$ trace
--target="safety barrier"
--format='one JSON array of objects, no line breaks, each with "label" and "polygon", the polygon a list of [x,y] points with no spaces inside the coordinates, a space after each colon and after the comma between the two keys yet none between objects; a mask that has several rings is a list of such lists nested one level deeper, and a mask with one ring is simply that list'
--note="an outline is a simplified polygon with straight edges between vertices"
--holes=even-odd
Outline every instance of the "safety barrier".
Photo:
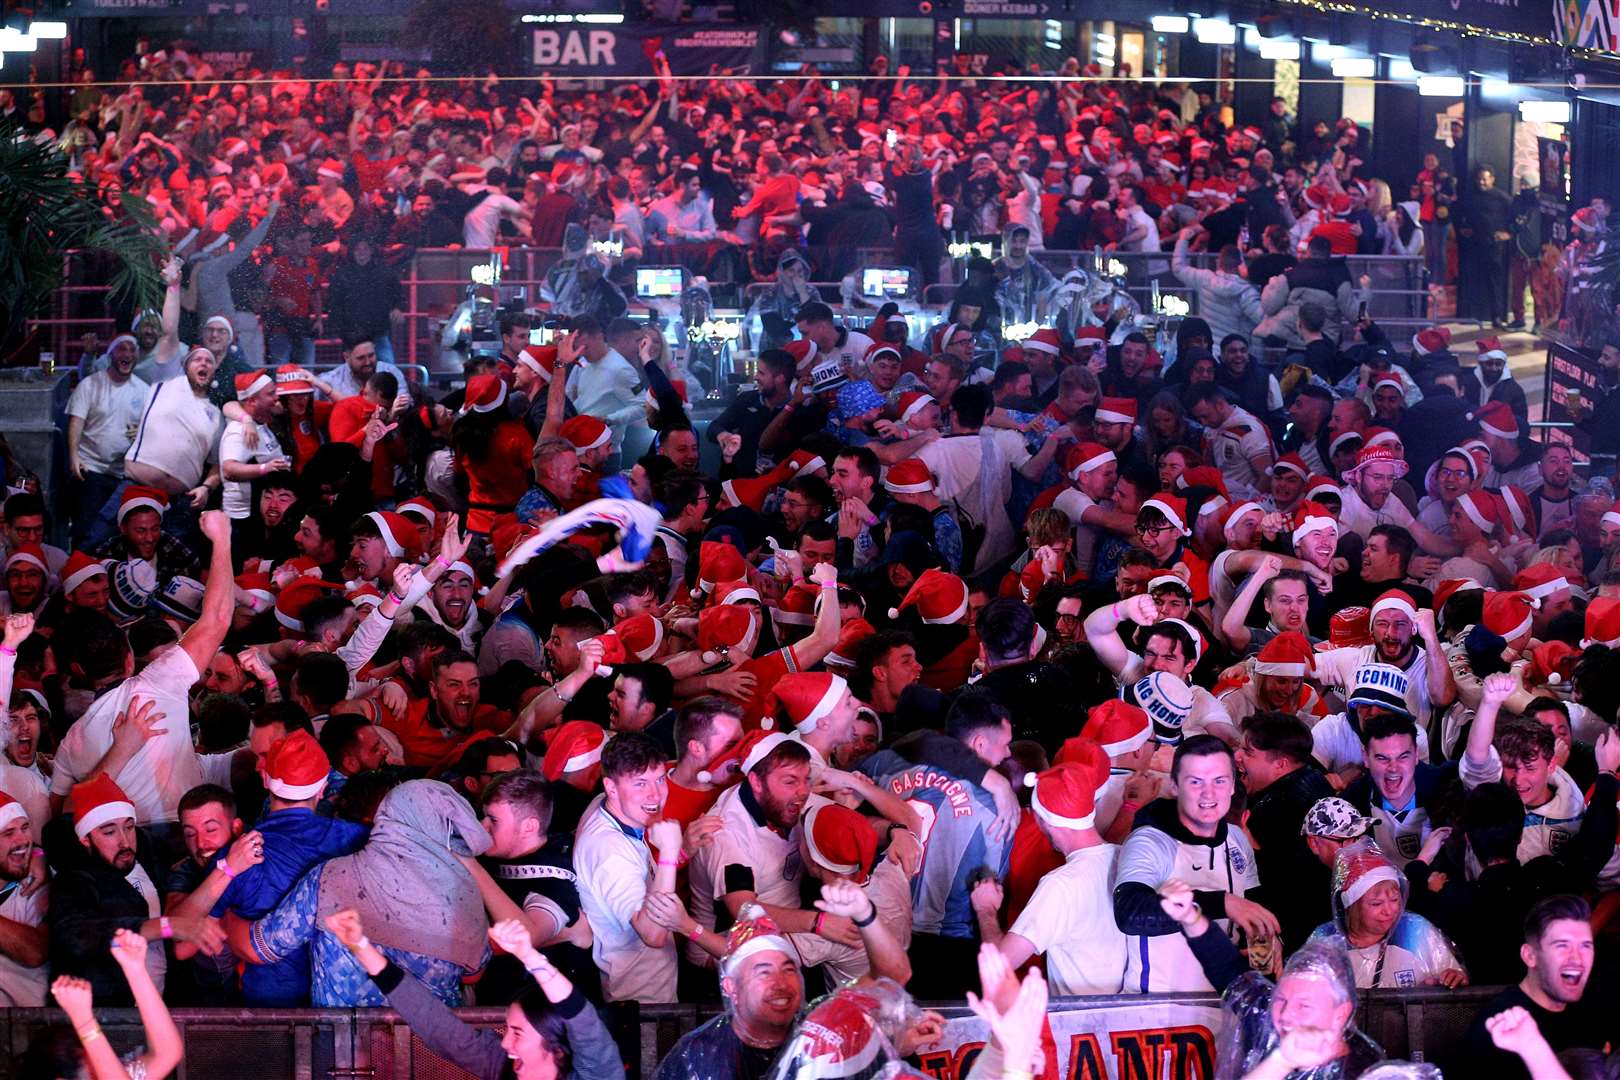
[{"label": "safety barrier", "polygon": [[[243,1076],[300,1080],[445,1080],[466,1075],[427,1049],[395,1013],[388,1010],[352,1009],[268,1010],[201,1008],[173,1010],[187,1052],[177,1080],[238,1080]],[[1472,987],[1455,990],[1370,991],[1361,995],[1356,1023],[1392,1057],[1443,1062],[1455,1051],[1476,1010],[1502,988]],[[712,1006],[668,1005],[640,1009],[640,1075],[647,1078],[680,1037],[714,1014]],[[0,1080],[22,1076],[21,1064],[29,1045],[49,1029],[68,1031],[64,1014],[50,1009],[0,1010]],[[1216,996],[1155,994],[1052,999],[1048,1012],[1162,1004],[1215,1004]],[[132,1009],[97,1010],[103,1030],[121,1053],[141,1044],[139,1015]],[[459,1012],[467,1023],[498,1030],[504,1023],[504,1009],[474,1008]],[[931,1005],[949,1019],[970,1015],[964,1004],[957,1002]]]},{"label": "safety barrier", "polygon": [[[407,303],[404,324],[396,334],[396,355],[427,370],[435,370],[440,332],[462,299],[473,269],[499,250],[505,263],[502,285],[523,287],[532,303],[538,296],[548,270],[563,257],[560,248],[515,247],[486,250],[455,248],[417,250],[401,275]],[[1427,272],[1420,256],[1352,256],[1347,261],[1352,278],[1370,277],[1369,314],[1390,332],[1392,340],[1403,341],[1430,322]],[[49,316],[29,322],[29,328],[44,331],[44,347],[55,354],[58,365],[75,365],[82,350],[78,339],[88,331],[110,340],[116,325],[107,305],[107,286],[84,283],[85,263],[76,252],[67,255],[65,284],[55,292]],[[1104,252],[1129,293],[1146,310],[1155,282],[1161,296],[1177,296],[1188,302],[1192,315],[1198,315],[1196,293],[1173,276],[1168,253]],[[1096,254],[1088,250],[1043,250],[1032,254],[1059,278],[1073,268],[1090,269]],[[920,297],[927,304],[947,305],[958,283],[948,280],[925,288]],[[870,266],[894,262],[894,251],[884,248],[861,248],[858,252],[859,261]],[[325,338],[315,342],[320,362],[336,362],[337,339]],[[771,285],[753,282],[738,289],[738,301],[745,305]],[[822,296],[837,306],[839,286],[837,282],[816,282]],[[1199,252],[1190,257],[1194,265],[1212,266],[1213,254]],[[949,278],[959,278],[961,265],[951,262]]]}]

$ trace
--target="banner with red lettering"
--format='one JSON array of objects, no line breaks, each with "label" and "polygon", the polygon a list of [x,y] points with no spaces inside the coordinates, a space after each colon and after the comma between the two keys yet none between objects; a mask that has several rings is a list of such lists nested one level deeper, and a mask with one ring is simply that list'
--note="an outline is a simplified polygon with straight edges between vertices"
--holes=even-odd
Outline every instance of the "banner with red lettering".
[{"label": "banner with red lettering", "polygon": [[[1216,1044],[1225,1016],[1217,1004],[1152,1004],[1144,1003],[1067,1008],[1059,1001],[1047,1013],[1057,1047],[1058,1068],[1055,1080],[1213,1080]],[[940,1044],[918,1054],[921,1070],[938,1080],[965,1080],[988,1035],[985,1024],[973,1015],[947,1019]]]}]

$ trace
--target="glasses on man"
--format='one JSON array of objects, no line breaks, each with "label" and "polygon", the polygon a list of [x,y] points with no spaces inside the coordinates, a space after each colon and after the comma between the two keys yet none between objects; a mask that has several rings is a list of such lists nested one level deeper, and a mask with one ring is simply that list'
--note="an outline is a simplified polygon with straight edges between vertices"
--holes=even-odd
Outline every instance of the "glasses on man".
[{"label": "glasses on man", "polygon": [[1147,538],[1155,537],[1163,532],[1173,528],[1169,523],[1160,523],[1158,524],[1137,524],[1135,530],[1138,535]]},{"label": "glasses on man", "polygon": [[1469,477],[1469,472],[1465,469],[1460,469],[1441,467],[1437,470],[1437,476],[1442,478],[1461,479]]}]

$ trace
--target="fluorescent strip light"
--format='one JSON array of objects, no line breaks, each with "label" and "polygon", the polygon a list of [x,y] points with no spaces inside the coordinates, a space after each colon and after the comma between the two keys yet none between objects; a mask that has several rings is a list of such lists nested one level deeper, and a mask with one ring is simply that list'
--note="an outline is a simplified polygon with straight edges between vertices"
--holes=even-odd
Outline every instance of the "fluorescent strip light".
[{"label": "fluorescent strip light", "polygon": [[1157,33],[1176,34],[1183,34],[1188,31],[1190,23],[1186,16],[1174,15],[1157,15],[1152,17],[1151,22],[1152,29]]},{"label": "fluorescent strip light", "polygon": [[1388,68],[1388,75],[1390,79],[1398,81],[1416,81],[1420,75],[1407,59],[1395,57],[1391,57]]},{"label": "fluorescent strip light", "polygon": [[1262,38],[1259,43],[1258,51],[1262,59],[1275,61],[1282,60],[1297,61],[1300,57],[1300,44],[1296,41],[1286,41]]},{"label": "fluorescent strip light", "polygon": [[37,40],[31,35],[22,32],[10,27],[0,27],[0,53],[8,52],[19,53],[31,53],[37,49]]},{"label": "fluorescent strip light", "polygon": [[1216,19],[1198,19],[1193,26],[1197,40],[1204,44],[1233,45],[1236,40],[1236,28],[1230,23]]},{"label": "fluorescent strip light", "polygon": [[1465,82],[1461,76],[1448,76],[1422,75],[1417,80],[1418,91],[1422,96],[1443,97],[1462,97],[1465,91]]},{"label": "fluorescent strip light", "polygon": [[1311,42],[1311,56],[1318,62],[1330,62],[1348,55],[1348,49],[1344,46],[1323,42],[1318,42],[1308,38],[1306,40]]},{"label": "fluorescent strip light", "polygon": [[1369,57],[1341,57],[1331,61],[1331,72],[1335,77],[1346,78],[1373,78],[1376,74],[1376,59]]},{"label": "fluorescent strip light", "polygon": [[1571,107],[1569,101],[1541,100],[1522,100],[1517,104],[1521,120],[1528,122],[1568,124],[1571,118]]},{"label": "fluorescent strip light", "polygon": [[56,21],[48,21],[44,22],[32,22],[27,33],[38,40],[61,40],[66,38],[68,29],[66,22]]}]

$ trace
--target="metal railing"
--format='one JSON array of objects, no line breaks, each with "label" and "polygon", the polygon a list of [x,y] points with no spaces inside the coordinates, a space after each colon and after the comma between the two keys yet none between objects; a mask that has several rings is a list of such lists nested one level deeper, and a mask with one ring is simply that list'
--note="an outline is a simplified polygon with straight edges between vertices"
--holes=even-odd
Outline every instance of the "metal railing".
[{"label": "metal railing", "polygon": [[[355,1009],[266,1010],[210,1008],[172,1010],[185,1046],[185,1060],[175,1074],[178,1080],[238,1080],[245,1075],[300,1080],[445,1080],[465,1074],[427,1049],[397,1014],[389,1010]],[[1371,991],[1361,994],[1356,1023],[1392,1057],[1442,1062],[1456,1050],[1476,1010],[1500,991],[1498,987],[1473,987],[1456,990]],[[640,1008],[639,1073],[647,1078],[680,1037],[714,1014],[713,1007],[671,1005]],[[30,1045],[49,1030],[68,1031],[65,1015],[54,1009],[12,1009],[0,1011],[0,1080],[22,1076],[21,1063]],[[1218,1004],[1215,995],[1124,995],[1051,999],[1050,1012],[1159,1004]],[[132,1009],[97,1009],[101,1026],[120,1053],[141,1044],[139,1015]],[[495,1030],[504,1025],[505,1009],[475,1008],[459,1011],[464,1021]],[[971,1015],[963,1003],[931,1004],[948,1019]]]}]

